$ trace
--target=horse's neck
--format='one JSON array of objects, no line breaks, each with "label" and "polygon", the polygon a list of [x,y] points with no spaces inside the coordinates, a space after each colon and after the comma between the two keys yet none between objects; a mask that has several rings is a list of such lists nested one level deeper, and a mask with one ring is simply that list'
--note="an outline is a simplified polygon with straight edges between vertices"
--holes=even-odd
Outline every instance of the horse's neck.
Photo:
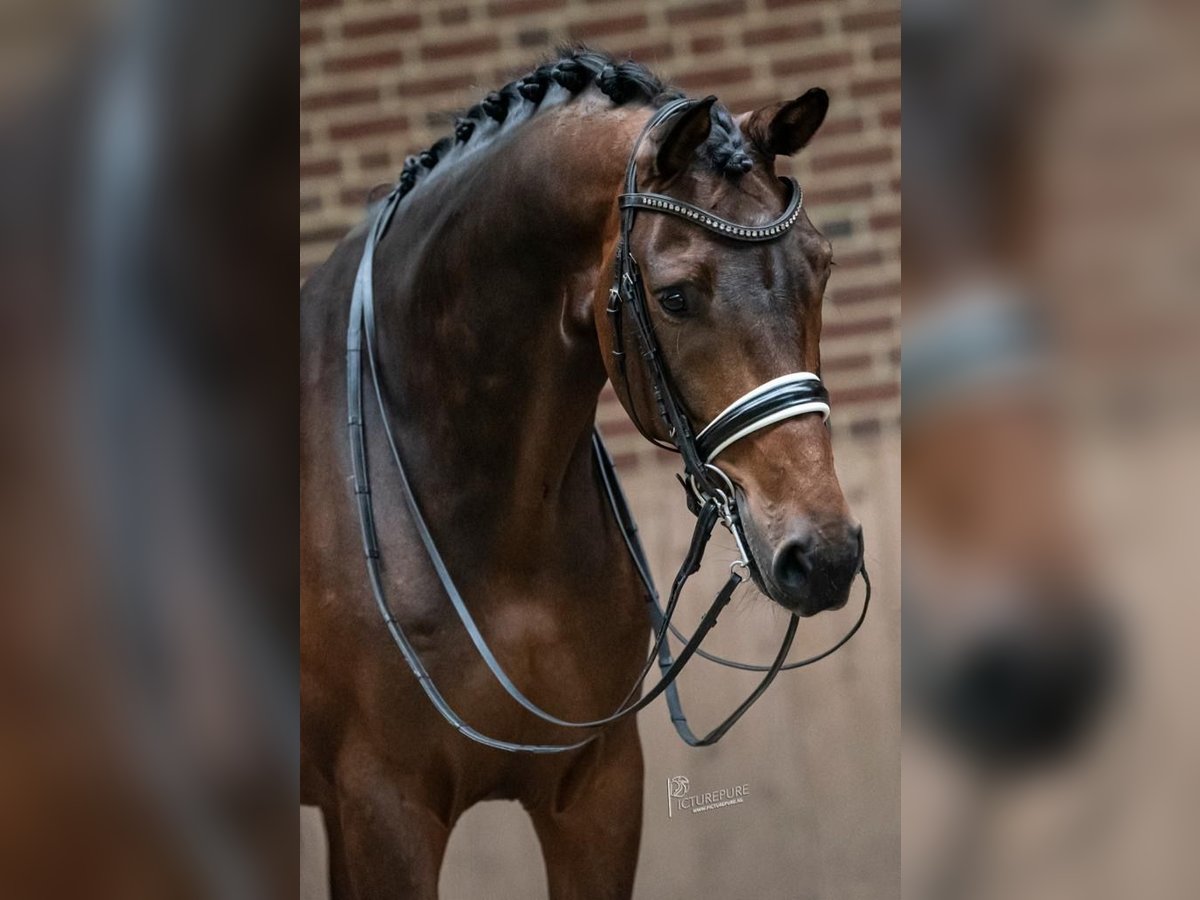
[{"label": "horse's neck", "polygon": [[446,169],[404,201],[377,255],[381,359],[403,449],[422,494],[436,498],[456,524],[499,541],[521,541],[555,521],[588,471],[587,441],[605,374],[596,338],[591,299],[599,282],[610,277],[605,262],[615,230],[615,200],[637,120],[648,112],[594,114],[574,122],[553,121],[579,112],[563,108],[524,124],[520,131]]}]

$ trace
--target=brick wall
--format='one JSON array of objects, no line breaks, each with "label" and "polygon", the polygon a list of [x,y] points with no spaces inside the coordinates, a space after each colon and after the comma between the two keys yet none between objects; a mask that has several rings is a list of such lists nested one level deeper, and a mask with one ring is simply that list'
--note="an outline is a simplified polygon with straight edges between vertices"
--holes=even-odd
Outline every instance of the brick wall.
[{"label": "brick wall", "polygon": [[[361,218],[367,190],[395,179],[405,156],[449,132],[445,113],[475,103],[482,95],[526,71],[558,42],[580,40],[619,55],[629,54],[695,96],[714,92],[734,111],[798,95],[811,86],[824,86],[833,98],[827,123],[790,170],[804,185],[809,216],[834,244],[837,263],[826,298],[823,364],[835,405],[835,435],[848,437],[896,427],[899,409],[900,211],[900,41],[898,0],[497,0],[300,0],[300,275],[322,261],[347,229]],[[654,452],[633,430],[611,396],[602,405],[600,419],[619,462],[630,466]]]}]

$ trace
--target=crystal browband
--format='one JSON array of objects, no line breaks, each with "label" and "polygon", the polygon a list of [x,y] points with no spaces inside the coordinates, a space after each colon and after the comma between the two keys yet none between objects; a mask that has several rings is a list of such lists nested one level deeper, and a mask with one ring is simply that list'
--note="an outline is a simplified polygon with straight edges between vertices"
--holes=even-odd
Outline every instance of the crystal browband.
[{"label": "crystal browband", "polygon": [[760,226],[750,226],[732,222],[691,204],[665,195],[646,192],[626,193],[619,196],[619,205],[621,209],[633,208],[670,214],[693,222],[715,233],[745,241],[764,241],[773,239],[792,227],[800,216],[804,194],[797,182],[790,178],[782,178],[783,182],[788,185],[790,193],[789,199],[781,216],[768,224]]}]

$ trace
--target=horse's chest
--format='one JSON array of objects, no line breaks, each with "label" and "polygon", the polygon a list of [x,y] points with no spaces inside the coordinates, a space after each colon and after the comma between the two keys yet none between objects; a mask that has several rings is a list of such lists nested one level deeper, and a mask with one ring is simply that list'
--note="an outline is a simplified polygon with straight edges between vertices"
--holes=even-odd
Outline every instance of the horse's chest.
[{"label": "horse's chest", "polygon": [[610,677],[619,677],[620,661],[631,647],[642,648],[647,623],[637,621],[617,598],[591,594],[584,586],[550,591],[533,590],[506,597],[482,618],[481,625],[493,650],[508,671],[524,675],[529,683],[545,684],[548,689],[578,680],[603,684]]}]

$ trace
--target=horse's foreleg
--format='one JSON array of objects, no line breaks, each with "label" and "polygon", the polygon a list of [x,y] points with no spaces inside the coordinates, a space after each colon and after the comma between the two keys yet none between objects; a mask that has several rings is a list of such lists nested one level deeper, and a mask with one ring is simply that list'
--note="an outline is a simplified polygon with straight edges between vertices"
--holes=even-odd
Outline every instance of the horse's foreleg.
[{"label": "horse's foreleg", "polygon": [[329,896],[330,900],[356,900],[348,869],[340,818],[336,809],[322,810],[327,841]]},{"label": "horse's foreleg", "polygon": [[439,874],[450,831],[430,809],[408,797],[392,782],[382,779],[357,779],[349,783],[340,783],[338,789],[338,822],[330,830],[330,868],[334,900],[370,900],[387,897],[401,897],[416,900],[436,900]]},{"label": "horse's foreleg", "polygon": [[590,764],[580,761],[587,769],[578,782],[568,787],[563,809],[556,809],[554,804],[529,809],[543,850],[551,900],[627,900],[632,894],[640,841],[643,797],[643,765],[640,742],[631,722],[618,738],[615,730],[602,740],[612,738],[601,759]]}]

